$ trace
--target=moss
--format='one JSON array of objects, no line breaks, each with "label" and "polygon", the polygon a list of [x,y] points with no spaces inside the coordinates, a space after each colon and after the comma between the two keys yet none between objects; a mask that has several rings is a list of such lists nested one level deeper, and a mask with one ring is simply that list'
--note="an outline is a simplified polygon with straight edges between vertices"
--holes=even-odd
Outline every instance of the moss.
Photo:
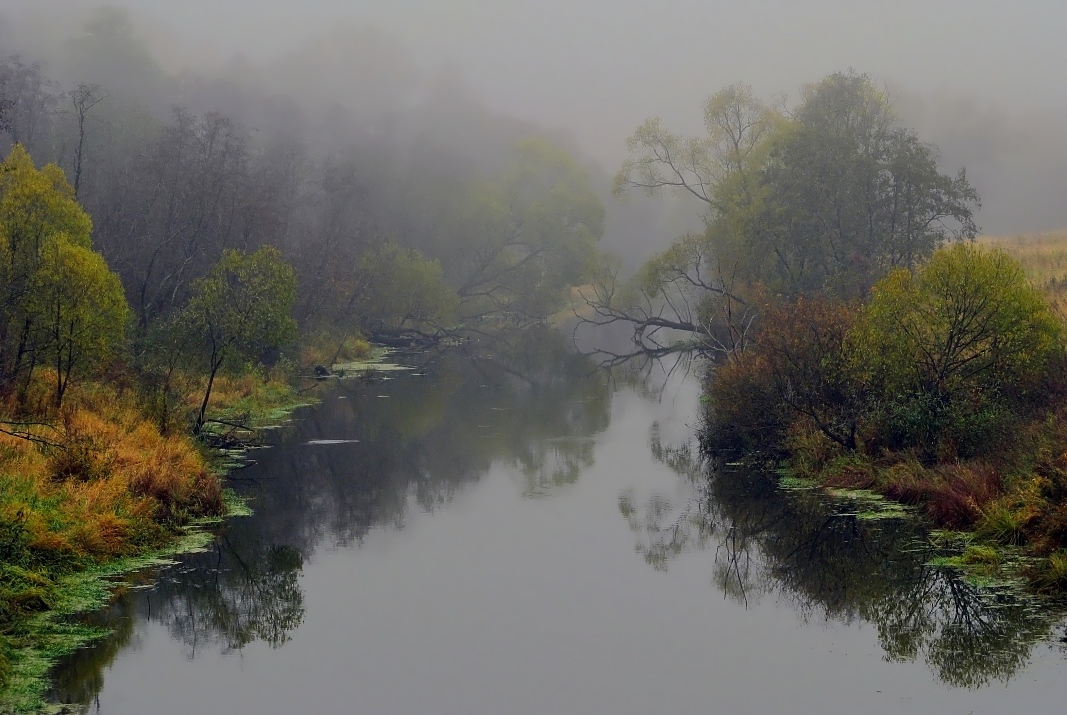
[{"label": "moss", "polygon": [[362,376],[375,373],[414,370],[414,368],[400,364],[392,359],[395,351],[385,348],[375,348],[370,355],[363,359],[345,362],[336,363],[332,365],[332,371],[341,377]]},{"label": "moss", "polygon": [[[299,393],[290,384],[279,382],[258,380],[236,392],[223,392],[219,395],[213,392],[212,404],[208,414],[209,418],[243,425],[253,430],[269,429],[279,426],[298,408],[314,404],[307,396]],[[233,429],[230,425],[209,423],[204,428],[218,432]]]},{"label": "moss", "polygon": [[[70,394],[62,430],[46,434],[54,441],[56,433],[69,444],[43,448],[33,442],[0,435],[0,712],[30,712],[43,708],[49,670],[57,660],[106,635],[108,631],[83,624],[74,616],[105,606],[115,590],[128,586],[127,575],[172,564],[174,555],[202,550],[213,538],[206,528],[227,516],[240,516],[251,512],[234,493],[222,490],[220,477],[209,469],[209,459],[188,436],[164,436],[137,406],[136,397],[99,385],[87,385]],[[276,410],[284,398],[291,409],[294,391],[273,387],[264,394]],[[233,460],[233,456],[215,456],[215,466]]]},{"label": "moss", "polygon": [[199,524],[188,529],[169,545],[144,554],[111,560],[59,578],[55,584],[55,600],[50,609],[20,621],[6,638],[7,677],[4,689],[0,694],[0,711],[16,713],[40,711],[47,707],[44,698],[48,688],[48,673],[57,661],[81,648],[110,634],[108,629],[76,623],[71,617],[106,606],[114,590],[130,584],[121,577],[145,570],[174,564],[176,555],[204,551],[214,537]]}]

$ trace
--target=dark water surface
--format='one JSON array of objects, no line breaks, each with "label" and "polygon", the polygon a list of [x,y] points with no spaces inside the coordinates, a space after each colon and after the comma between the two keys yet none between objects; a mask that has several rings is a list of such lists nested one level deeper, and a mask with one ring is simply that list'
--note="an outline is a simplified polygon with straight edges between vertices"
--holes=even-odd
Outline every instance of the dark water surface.
[{"label": "dark water surface", "polygon": [[782,493],[765,476],[731,473],[701,475],[686,447],[695,432],[699,384],[679,371],[664,382],[664,367],[653,365],[651,381],[613,379],[541,336],[504,354],[426,356],[420,369],[383,381],[347,380],[274,436],[275,447],[253,453],[257,463],[233,475],[256,513],[226,522],[213,549],[159,573],[155,587],[121,596],[108,613],[93,616],[115,627],[115,636],[74,658],[57,672],[56,698],[104,715],[218,713],[542,714],[547,713],[1055,713],[1067,709],[1067,672],[1061,615],[1010,596],[983,593],[951,573],[927,566],[922,531],[906,520],[857,520],[854,505],[829,503],[810,493]]}]

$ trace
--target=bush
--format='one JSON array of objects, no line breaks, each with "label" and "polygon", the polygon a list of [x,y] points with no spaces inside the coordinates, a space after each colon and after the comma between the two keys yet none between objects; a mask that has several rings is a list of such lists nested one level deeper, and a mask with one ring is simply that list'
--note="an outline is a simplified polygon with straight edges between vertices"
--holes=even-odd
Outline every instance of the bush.
[{"label": "bush", "polygon": [[769,378],[766,359],[756,352],[750,352],[725,362],[709,373],[706,379],[705,398],[703,405],[704,425],[701,438],[702,448],[712,456],[719,457],[741,454],[748,456],[761,455],[769,457],[782,452],[784,439],[792,417],[784,407]]},{"label": "bush", "polygon": [[902,503],[921,506],[937,525],[954,529],[966,530],[974,527],[983,516],[982,507],[1003,495],[1002,479],[998,471],[988,464],[976,462],[966,464],[941,465],[932,469],[904,469],[895,471],[884,486],[885,495]]},{"label": "bush", "polygon": [[918,272],[895,271],[876,285],[857,325],[855,343],[871,400],[868,410],[883,444],[894,449],[918,447],[929,461],[982,455],[992,436],[1001,432],[1024,401],[1032,403],[1038,389],[1050,383],[1050,374],[1062,363],[1064,330],[1037,289],[1029,284],[1020,264],[1003,251],[987,250],[973,244],[960,244],[938,251]]},{"label": "bush", "polygon": [[845,449],[918,451],[928,464],[989,456],[1017,418],[1060,392],[1047,389],[1064,383],[1064,331],[1037,290],[1028,284],[1019,264],[1002,252],[984,250],[969,243],[940,250],[918,272],[896,271],[877,284],[863,309],[820,295],[801,297],[792,302],[766,306],[760,315],[760,333],[750,350],[717,369],[708,389],[709,439],[748,451],[781,451],[788,435],[814,429]]}]

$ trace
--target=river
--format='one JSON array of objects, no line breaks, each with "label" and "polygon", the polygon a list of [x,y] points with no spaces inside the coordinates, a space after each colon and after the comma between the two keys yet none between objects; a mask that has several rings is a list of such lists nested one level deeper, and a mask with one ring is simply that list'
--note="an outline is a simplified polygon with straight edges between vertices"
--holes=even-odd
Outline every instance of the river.
[{"label": "river", "polygon": [[145,587],[120,594],[109,609],[88,619],[111,626],[115,634],[58,667],[52,697],[101,715],[353,713],[537,714],[552,713],[953,713],[1062,712],[1067,693],[1063,616],[1050,605],[974,586],[952,571],[930,567],[925,535],[914,519],[859,519],[857,505],[779,489],[768,476],[729,471],[706,475],[694,459],[700,384],[693,371],[667,360],[627,372],[597,370],[591,360],[566,351],[552,335],[539,335],[500,350],[461,349],[409,359],[414,370],[386,373],[387,379],[341,381],[269,438],[273,446],[252,452],[253,464],[232,474],[234,487],[249,500],[253,515],[227,520],[210,550],[144,576]]}]

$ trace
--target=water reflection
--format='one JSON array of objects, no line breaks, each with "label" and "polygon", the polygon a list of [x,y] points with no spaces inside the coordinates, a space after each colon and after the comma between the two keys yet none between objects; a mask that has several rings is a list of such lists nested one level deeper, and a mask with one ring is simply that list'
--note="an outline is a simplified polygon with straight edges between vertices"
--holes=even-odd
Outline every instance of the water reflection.
[{"label": "water reflection", "polygon": [[[613,495],[646,563],[664,572],[687,553],[707,559],[709,580],[728,602],[729,614],[767,602],[785,606],[810,621],[874,625],[886,661],[924,661],[941,683],[968,688],[1013,677],[1057,627],[1062,612],[1006,592],[979,589],[953,572],[929,566],[930,548],[921,527],[911,520],[864,521],[848,505],[831,503],[811,492],[784,493],[765,475],[727,471],[707,472],[692,446],[672,444],[679,421],[651,428],[650,456],[680,476],[649,480],[639,473],[655,464],[636,463],[620,495],[609,454],[649,426],[640,407],[678,393],[677,375],[692,365],[647,363],[632,371],[597,371],[593,362],[569,351],[560,335],[550,333],[517,335],[493,345],[477,344],[417,358],[417,370],[394,379],[347,379],[323,395],[323,402],[274,436],[278,446],[253,453],[257,463],[234,474],[235,487],[252,501],[254,515],[225,522],[209,550],[183,559],[181,566],[143,575],[146,590],[129,590],[90,620],[115,629],[108,639],[76,655],[56,672],[54,699],[83,704],[88,712],[103,686],[105,671],[123,649],[136,648],[148,621],[163,626],[188,657],[260,647],[283,648],[306,617],[311,628],[304,588],[319,599],[337,583],[327,577],[315,581],[310,566],[326,552],[365,542],[372,531],[404,531],[419,514],[445,509],[497,468],[480,495],[501,485],[511,497],[484,504],[543,508],[603,505],[598,521],[576,533],[615,534],[581,568],[604,562],[606,572],[594,572],[592,580],[612,577],[613,549],[631,538],[614,512]],[[605,438],[619,386],[625,386],[613,432]],[[287,653],[319,645],[294,642]],[[643,579],[649,574],[638,561],[633,568]],[[519,624],[516,637],[535,638]],[[523,528],[546,528],[534,519]],[[516,555],[519,571],[529,565]],[[648,491],[655,482],[667,491]]]},{"label": "water reflection", "polygon": [[612,393],[607,376],[596,372],[594,363],[570,350],[561,334],[550,331],[517,334],[490,344],[474,344],[436,354],[409,356],[407,362],[418,363],[417,374],[394,379],[348,379],[328,392],[321,403],[275,435],[285,446],[254,452],[255,464],[233,474],[232,483],[252,503],[253,516],[226,521],[209,551],[183,558],[181,567],[143,576],[148,581],[160,577],[152,589],[121,594],[109,610],[90,617],[115,629],[108,639],[75,655],[57,671],[53,700],[90,705],[103,686],[102,672],[122,649],[135,644],[138,619],[163,623],[192,659],[201,649],[239,650],[255,642],[282,647],[304,618],[304,596],[300,581],[301,568],[319,550],[360,543],[372,529],[403,529],[411,509],[433,512],[452,501],[463,489],[481,479],[495,462],[511,465],[523,480],[515,487],[528,497],[546,497],[577,481],[583,469],[593,465],[595,437],[609,425]]},{"label": "water reflection", "polygon": [[640,501],[631,490],[620,495],[619,509],[638,538],[636,547],[654,569],[666,570],[672,560],[691,550],[714,550],[712,580],[725,597],[747,607],[769,597],[786,603],[806,619],[873,624],[886,660],[905,662],[922,659],[941,682],[955,687],[976,688],[993,681],[1006,682],[1028,663],[1035,648],[1047,644],[1064,619],[1064,608],[1005,588],[981,587],[954,570],[930,566],[933,550],[920,524],[914,519],[859,519],[853,504],[830,501],[811,491],[783,492],[769,475],[726,468],[706,470],[692,445],[664,446],[655,427],[650,438],[652,454],[692,484],[695,497],[677,502],[655,493]]}]

